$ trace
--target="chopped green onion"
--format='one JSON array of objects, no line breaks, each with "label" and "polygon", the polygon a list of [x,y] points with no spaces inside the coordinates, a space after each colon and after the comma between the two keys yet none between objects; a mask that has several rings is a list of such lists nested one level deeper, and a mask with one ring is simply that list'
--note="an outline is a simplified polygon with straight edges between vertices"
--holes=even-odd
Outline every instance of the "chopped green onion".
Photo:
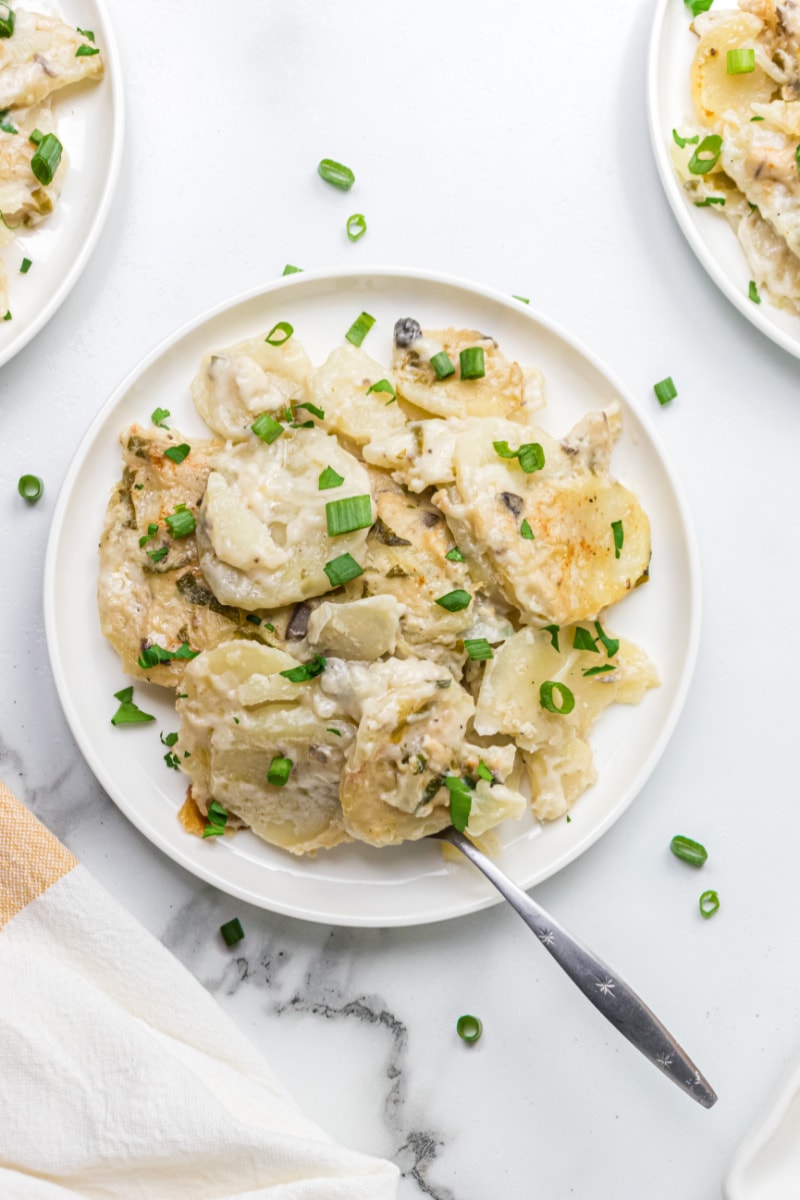
[{"label": "chopped green onion", "polygon": [[[798,168],[800,171],[800,145],[797,146],[795,153],[795,157]],[[757,206],[751,206],[755,208]]]},{"label": "chopped green onion", "polygon": [[667,377],[654,385],[654,392],[660,404],[664,406],[672,400],[678,395],[677,390],[671,377]]},{"label": "chopped green onion", "polygon": [[355,181],[354,173],[349,167],[330,159],[322,159],[318,165],[318,173],[324,181],[341,190],[347,191],[352,187]]},{"label": "chopped green onion", "polygon": [[296,273],[302,273],[303,269],[296,266],[290,264],[286,264],[281,275],[285,276]]},{"label": "chopped green onion", "polygon": [[752,122],[759,122],[764,120],[764,116],[757,115],[750,118],[751,123]]},{"label": "chopped green onion", "polygon": [[294,668],[279,672],[281,676],[286,678],[291,682],[306,682],[319,675],[325,670],[326,664],[326,658],[318,653],[309,663],[301,664]]},{"label": "chopped green onion", "polygon": [[12,318],[12,314],[10,310],[7,310],[3,317],[4,321],[10,321]]},{"label": "chopped green onion", "polygon": [[707,11],[712,7],[713,0],[684,0],[693,17],[696,17],[702,13]]},{"label": "chopped green onion", "polygon": [[159,562],[165,558],[168,554],[169,550],[169,546],[164,546],[156,550],[146,551],[147,556],[155,563]]},{"label": "chopped green onion", "polygon": [[595,640],[588,630],[578,625],[574,631],[573,644],[573,648],[578,650],[599,653]]},{"label": "chopped green onion", "polygon": [[342,735],[341,731],[333,727],[327,727],[326,731],[340,738]]},{"label": "chopped green onion", "polygon": [[179,504],[171,515],[166,517],[166,523],[173,537],[177,539],[182,538],[191,534],[196,530],[196,522],[193,514],[188,508],[186,504]]},{"label": "chopped green onion", "polygon": [[462,611],[468,607],[472,598],[469,592],[462,589],[456,589],[435,600],[436,604],[450,612]]},{"label": "chopped green onion", "polygon": [[433,368],[438,380],[442,380],[455,374],[455,367],[451,360],[445,351],[441,351],[431,357],[430,364]]},{"label": "chopped green onion", "polygon": [[717,892],[713,890],[707,890],[700,895],[699,902],[699,907],[702,916],[707,919],[714,915],[720,907],[720,902]]},{"label": "chopped green onion", "polygon": [[327,466],[319,476],[318,486],[318,490],[325,490],[340,486],[344,482],[344,478],[337,473],[332,467]]},{"label": "chopped green onion", "polygon": [[461,380],[471,380],[485,377],[485,359],[483,347],[470,347],[460,351],[459,359],[460,363]]},{"label": "chopped green onion", "polygon": [[272,758],[267,775],[267,780],[270,785],[279,787],[283,787],[288,782],[294,762],[286,756],[277,755]]},{"label": "chopped green onion", "polygon": [[353,323],[345,335],[346,340],[357,347],[362,345],[363,341],[375,323],[375,318],[363,310],[359,316]]},{"label": "chopped green onion", "polygon": [[678,134],[677,130],[673,129],[672,132],[673,139],[675,143],[679,148],[683,148],[687,145],[695,145],[699,143],[699,134],[691,138],[685,138]]},{"label": "chopped green onion", "polygon": [[0,119],[0,130],[12,135],[17,135],[19,131],[12,123],[6,120],[4,114]]},{"label": "chopped green onion", "polygon": [[160,735],[160,740],[162,744],[170,748],[176,744],[178,740],[179,734],[176,732],[168,733],[165,738],[163,731]]},{"label": "chopped green onion", "polygon": [[493,447],[498,456],[508,459],[517,458],[518,450],[511,450],[507,441],[493,441]]},{"label": "chopped green onion", "polygon": [[521,302],[525,304],[529,304],[530,302],[529,298],[524,297],[520,295],[512,294],[512,298],[516,299]]},{"label": "chopped green onion", "polygon": [[558,652],[560,652],[559,643],[559,638],[560,626],[554,624],[543,626],[543,632],[548,632],[551,636],[551,646]]},{"label": "chopped green onion", "polygon": [[321,420],[325,418],[325,413],[322,409],[310,402],[297,402],[294,408],[303,408],[314,415],[316,417]]},{"label": "chopped green onion", "polygon": [[0,210],[0,220],[2,223],[8,230],[13,231],[21,227],[23,223],[22,219],[15,225],[10,224],[3,213]]},{"label": "chopped green onion", "polygon": [[151,420],[154,425],[168,430],[166,423],[166,418],[170,417],[170,411],[160,407],[158,407],[151,413]]},{"label": "chopped green onion", "polygon": [[483,1025],[480,1019],[470,1014],[465,1014],[459,1017],[456,1027],[457,1033],[462,1040],[468,1044],[472,1044],[478,1041],[482,1034]]},{"label": "chopped green onion", "polygon": [[13,35],[15,26],[15,13],[7,4],[0,4],[0,38],[8,38]]},{"label": "chopped green onion", "polygon": [[454,546],[446,553],[445,558],[450,561],[461,562],[465,561],[463,553],[460,550],[458,546]]},{"label": "chopped green onion", "polygon": [[480,759],[477,769],[477,773],[478,777],[489,783],[494,783],[494,777],[491,771],[482,759]]},{"label": "chopped green onion", "polygon": [[262,413],[251,426],[251,430],[263,441],[268,444],[272,444],[284,431],[283,426],[277,420],[267,413]]},{"label": "chopped green onion", "polygon": [[176,652],[166,650],[156,643],[144,648],[136,664],[144,671],[157,665],[173,661],[190,661],[200,653],[191,649],[188,642],[184,641]]},{"label": "chopped green onion", "polygon": [[271,623],[264,621],[264,628],[271,633],[275,633],[275,626]]},{"label": "chopped green onion", "polygon": [[521,537],[527,540],[535,540],[535,536],[531,527],[527,519],[524,519],[521,524],[520,529],[520,533]]},{"label": "chopped green onion", "polygon": [[32,262],[29,258],[25,257],[22,261],[20,268],[20,273],[27,274],[30,269]]},{"label": "chopped green onion", "polygon": [[756,304],[761,304],[761,299],[755,281],[751,280],[749,283],[748,296],[751,301]]},{"label": "chopped green onion", "polygon": [[348,552],[325,564],[324,569],[332,587],[338,587],[363,574],[363,569]]},{"label": "chopped green onion", "polygon": [[275,346],[281,346],[291,338],[294,332],[293,326],[289,323],[285,321],[280,321],[275,324],[264,339],[266,343]]},{"label": "chopped green onion", "polygon": [[258,626],[262,623],[260,618],[256,615],[251,613],[247,613],[245,619],[249,622]]},{"label": "chopped green onion", "polygon": [[456,776],[446,776],[443,781],[450,794],[450,816],[453,827],[460,832],[464,832],[468,824],[472,803],[471,789],[465,780]]},{"label": "chopped green onion", "polygon": [[136,724],[154,721],[155,717],[140,710],[132,700],[134,688],[130,686],[113,695],[120,702],[117,711],[111,719],[112,725]]},{"label": "chopped green onion", "polygon": [[529,474],[541,469],[545,464],[545,457],[543,447],[538,443],[528,443],[521,445],[516,451],[510,448],[507,441],[497,441],[492,443],[496,453],[501,457],[507,459],[517,459],[520,466],[525,473]]},{"label": "chopped green onion", "polygon": [[168,768],[178,770],[180,769],[180,761],[177,755],[169,751],[163,756],[164,761]]},{"label": "chopped green onion", "polygon": [[93,56],[100,53],[99,48],[88,45],[84,43],[79,46],[75,54],[76,57]]},{"label": "chopped green onion", "polygon": [[363,214],[359,213],[355,213],[347,219],[346,227],[347,235],[350,241],[354,242],[363,237],[367,230],[367,225]]},{"label": "chopped green onion", "polygon": [[88,40],[93,43],[95,42],[95,36],[93,30],[84,29],[76,27],[77,32],[79,33]]},{"label": "chopped green onion", "polygon": [[158,523],[149,522],[147,533],[139,538],[139,547],[141,548],[158,533]]},{"label": "chopped green onion", "polygon": [[604,664],[602,665],[596,666],[583,671],[582,674],[585,677],[590,677],[614,671],[617,669],[613,664]]},{"label": "chopped green onion", "polygon": [[36,151],[31,160],[31,168],[38,181],[45,186],[51,183],[60,163],[63,149],[62,144],[56,135],[48,132],[40,141]]},{"label": "chopped green onion", "polygon": [[190,452],[191,447],[186,442],[179,445],[165,449],[164,455],[177,465],[183,462]]},{"label": "chopped green onion", "polygon": [[27,501],[32,504],[36,502],[41,498],[44,488],[43,482],[41,478],[32,474],[27,474],[20,477],[18,481],[18,491],[20,496]]},{"label": "chopped green onion", "polygon": [[220,932],[227,946],[232,946],[242,940],[245,936],[240,920],[237,917],[220,926]]},{"label": "chopped green onion", "polygon": [[487,639],[482,638],[476,639],[464,639],[464,647],[471,661],[481,661],[491,659],[494,657],[492,649]]},{"label": "chopped green onion", "polygon": [[713,205],[717,205],[723,208],[726,204],[726,200],[725,197],[710,196],[700,201],[695,201],[694,204],[697,207],[708,207]]},{"label": "chopped green onion", "polygon": [[390,381],[384,378],[371,385],[367,389],[366,394],[377,393],[385,393],[390,394],[393,399],[396,398],[396,392]]},{"label": "chopped green onion", "polygon": [[713,170],[719,159],[722,150],[723,142],[722,138],[716,134],[712,134],[705,137],[700,143],[689,161],[688,168],[692,174],[704,175]]},{"label": "chopped green onion", "polygon": [[373,523],[371,497],[367,495],[360,495],[327,502],[325,507],[326,511],[327,531],[329,536],[334,537],[349,533],[356,530],[368,527]]},{"label": "chopped green onion", "polygon": [[624,542],[624,530],[622,521],[615,521],[611,523],[611,528],[613,532],[613,540],[614,544],[615,558],[619,560]]},{"label": "chopped green onion", "polygon": [[726,63],[726,70],[728,75],[734,75],[752,73],[755,69],[755,50],[752,48],[737,48],[727,50]]},{"label": "chopped green onion", "polygon": [[609,658],[613,657],[617,654],[620,644],[619,639],[609,637],[604,631],[599,621],[595,621],[595,627],[597,634],[597,638],[601,641],[605,648]]},{"label": "chopped green onion", "polygon": [[670,842],[670,849],[675,856],[692,866],[700,868],[707,861],[708,855],[706,848],[701,844],[694,840],[677,834]]},{"label": "chopped green onion", "polygon": [[36,127],[29,135],[28,139],[33,145],[38,146],[44,138],[43,132]]},{"label": "chopped green onion", "polygon": [[[557,681],[544,681],[540,687],[540,703],[543,708],[552,713],[560,715],[567,715],[575,708],[575,701],[573,693],[566,685]],[[560,701],[560,706],[556,705],[554,698],[554,693],[558,694]]]},{"label": "chopped green onion", "polygon": [[228,818],[228,812],[216,800],[212,800],[207,813],[208,820],[203,833],[203,838],[220,836],[224,834],[225,828]]}]

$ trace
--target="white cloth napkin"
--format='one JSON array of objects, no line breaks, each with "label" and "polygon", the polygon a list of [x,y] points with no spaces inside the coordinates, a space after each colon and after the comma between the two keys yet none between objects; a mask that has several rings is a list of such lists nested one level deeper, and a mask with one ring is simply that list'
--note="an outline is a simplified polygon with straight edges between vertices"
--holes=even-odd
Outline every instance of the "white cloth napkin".
[{"label": "white cloth napkin", "polygon": [[185,1200],[394,1200],[399,1172],[392,1164],[345,1149],[305,1118],[260,1057],[193,977],[78,865],[66,849],[0,783],[0,1199],[5,1200]]}]

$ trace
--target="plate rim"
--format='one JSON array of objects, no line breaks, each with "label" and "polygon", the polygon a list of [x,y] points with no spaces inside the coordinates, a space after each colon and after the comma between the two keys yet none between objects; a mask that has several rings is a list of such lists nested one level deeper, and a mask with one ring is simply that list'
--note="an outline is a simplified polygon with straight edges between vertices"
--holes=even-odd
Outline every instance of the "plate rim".
[{"label": "plate rim", "polygon": [[684,491],[653,423],[616,376],[584,343],[540,312],[491,287],[460,277],[414,267],[368,266],[310,270],[257,285],[236,294],[189,319],[163,339],[125,374],[90,422],[73,455],[61,485],[51,521],[43,574],[43,609],[48,656],[61,706],[72,734],[88,766],[113,803],[148,841],[193,875],[231,895],[262,908],[294,918],[329,925],[382,928],[424,925],[465,916],[502,902],[502,897],[492,889],[486,896],[454,903],[442,912],[389,916],[359,912],[346,915],[301,909],[295,904],[268,898],[234,882],[221,881],[213,869],[191,859],[153,827],[129,803],[94,752],[75,709],[58,651],[54,582],[59,540],[68,512],[69,499],[83,463],[107,417],[140,378],[165,353],[200,326],[231,309],[275,292],[315,283],[332,284],[339,280],[403,280],[466,291],[507,308],[560,339],[604,378],[640,421],[665,471],[680,518],[687,556],[689,624],[685,657],[668,714],[641,767],[628,786],[625,800],[546,867],[516,882],[525,890],[556,874],[590,848],[620,818],[641,791],[666,749],[685,705],[698,655],[702,611],[701,572],[697,539]]},{"label": "plate rim", "polygon": [[733,304],[747,321],[792,356],[800,358],[800,316],[798,320],[798,335],[793,337],[773,322],[768,315],[769,309],[763,310],[732,286],[692,221],[667,151],[667,147],[660,124],[662,116],[659,99],[659,66],[663,31],[669,4],[676,3],[683,5],[683,0],[658,0],[655,10],[648,44],[646,100],[649,139],[661,185],[670,208],[686,240],[703,268],[729,302]]},{"label": "plate rim", "polygon": [[118,181],[121,165],[125,128],[125,98],[122,80],[120,56],[105,0],[90,0],[96,8],[101,25],[105,66],[104,79],[110,83],[113,118],[111,138],[111,151],[101,196],[82,247],[40,311],[0,352],[0,368],[15,357],[41,330],[58,310],[71,292],[81,275],[99,239],[108,217]]}]

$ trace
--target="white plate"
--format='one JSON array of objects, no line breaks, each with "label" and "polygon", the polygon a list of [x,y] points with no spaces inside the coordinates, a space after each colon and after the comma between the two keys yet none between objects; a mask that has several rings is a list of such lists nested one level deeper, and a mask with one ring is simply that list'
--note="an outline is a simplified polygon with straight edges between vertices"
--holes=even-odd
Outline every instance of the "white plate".
[{"label": "white plate", "polygon": [[[667,199],[690,246],[710,276],[726,296],[752,324],[793,355],[800,356],[800,318],[773,306],[765,295],[760,306],[749,300],[748,291],[751,274],[741,245],[724,217],[710,209],[696,207],[681,186],[671,162],[672,130],[696,124],[690,96],[689,71],[698,40],[689,27],[692,19],[684,0],[658,0],[649,49],[647,94],[650,135],[657,167]],[[734,0],[715,0],[713,12],[738,8]]]},{"label": "white plate", "polygon": [[800,1062],[795,1062],[781,1084],[769,1107],[746,1136],[731,1165],[723,1186],[724,1200],[793,1200],[800,1192]]},{"label": "white plate", "polygon": [[581,853],[617,819],[644,784],[667,743],[685,698],[694,662],[699,628],[699,572],[693,535],[679,488],[649,425],[599,363],[564,333],[517,301],[459,281],[400,270],[378,269],[365,272],[297,274],[230,302],[190,324],[156,349],[120,386],[92,423],[68,472],[55,510],[45,570],[45,613],[49,651],[60,698],[78,744],[102,785],[135,825],[161,849],[197,875],[250,902],[299,917],[338,924],[386,926],[430,922],[467,913],[496,902],[497,895],[468,865],[444,863],[438,844],[416,843],[379,851],[362,845],[338,847],[313,859],[296,859],[247,833],[217,842],[187,836],[175,816],[186,790],[183,777],[165,767],[156,730],[173,731],[178,724],[172,703],[161,689],[137,682],[135,700],[158,717],[158,725],[112,728],[113,694],[126,684],[116,656],[101,636],[96,609],[97,546],[108,494],[121,473],[118,435],[132,420],[146,421],[157,404],[172,411],[174,426],[190,434],[204,429],[192,407],[188,387],[205,353],[269,329],[277,320],[289,320],[316,363],[324,359],[363,308],[378,319],[364,347],[380,361],[390,361],[392,328],[397,317],[412,315],[428,326],[452,324],[491,332],[510,356],[544,369],[549,399],[541,424],[560,435],[582,414],[619,396],[624,406],[624,433],[615,455],[615,470],[639,493],[652,522],[654,552],[652,581],[628,597],[609,621],[615,630],[644,644],[660,668],[663,684],[639,705],[605,713],[593,742],[600,779],[573,809],[571,824],[560,820],[542,830],[531,821],[506,827],[501,866],[525,888],[549,876]]},{"label": "white plate", "polygon": [[[58,309],[78,279],[98,239],[109,210],[119,170],[124,130],[124,106],[119,58],[104,0],[26,0],[22,7],[59,16],[64,21],[94,32],[105,61],[104,79],[67,88],[53,97],[59,137],[70,160],[62,194],[51,216],[39,226],[20,235],[2,251],[9,282],[9,306],[13,316],[9,322],[0,322],[0,366],[8,361],[32,339]],[[20,275],[19,266],[25,256],[34,264],[26,275]]]}]

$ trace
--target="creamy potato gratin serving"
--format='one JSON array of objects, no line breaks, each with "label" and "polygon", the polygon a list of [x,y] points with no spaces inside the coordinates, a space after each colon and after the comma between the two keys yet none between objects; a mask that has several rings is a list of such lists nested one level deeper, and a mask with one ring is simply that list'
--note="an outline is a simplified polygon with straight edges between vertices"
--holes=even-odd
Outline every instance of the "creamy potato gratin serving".
[{"label": "creamy potato gratin serving", "polygon": [[129,675],[174,690],[181,726],[167,759],[191,781],[181,817],[187,830],[209,836],[246,826],[267,841],[299,855],[353,840],[380,847],[426,836],[452,823],[477,839],[530,805],[542,821],[562,816],[596,777],[588,737],[592,724],[611,703],[634,704],[659,680],[645,652],[613,632],[607,610],[649,577],[649,521],[635,495],[611,475],[610,457],[622,423],[618,404],[588,414],[559,441],[534,424],[534,413],[544,402],[542,376],[507,359],[493,339],[471,329],[424,330],[410,317],[396,322],[391,369],[372,359],[361,346],[373,319],[363,312],[326,361],[315,369],[290,324],[205,357],[192,384],[192,400],[211,433],[193,438],[167,427],[165,410],[121,433],[124,472],[111,496],[100,547],[99,603],[102,627]]},{"label": "creamy potato gratin serving", "polygon": [[[66,86],[103,76],[103,61],[92,30],[77,29],[56,18],[0,3],[0,247],[11,243],[20,229],[27,230],[36,226],[51,213],[62,189],[68,160],[56,131],[57,127],[52,105],[57,93]],[[6,271],[0,260],[0,313],[11,319]],[[26,258],[13,269],[26,273],[32,262]]]},{"label": "creamy potato gratin serving", "polygon": [[729,220],[741,244],[751,272],[750,299],[759,304],[762,290],[777,305],[800,315],[800,7],[792,0],[741,0],[737,9],[705,12],[695,18],[692,27],[699,39],[691,69],[691,93],[695,119],[673,133],[672,157],[679,176],[696,205],[711,208]]}]

